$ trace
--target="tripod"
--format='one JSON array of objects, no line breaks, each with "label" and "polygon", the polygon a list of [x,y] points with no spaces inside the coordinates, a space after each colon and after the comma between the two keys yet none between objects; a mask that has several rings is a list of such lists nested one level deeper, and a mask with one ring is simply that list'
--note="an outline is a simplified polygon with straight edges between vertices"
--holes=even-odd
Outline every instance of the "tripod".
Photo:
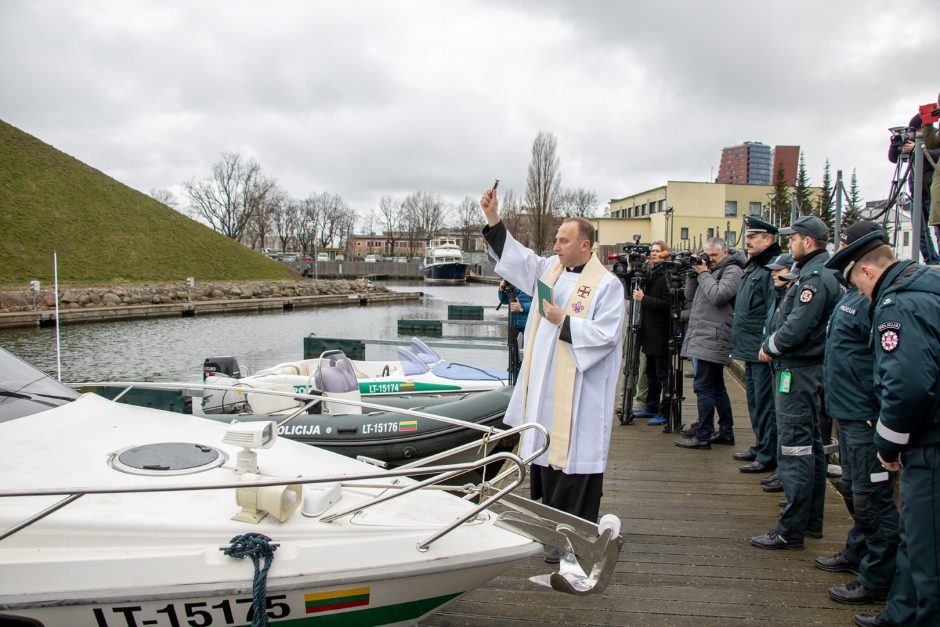
[{"label": "tripod", "polygon": [[635,289],[643,289],[644,283],[644,278],[641,273],[635,271],[629,281],[629,301],[627,317],[627,337],[624,346],[623,370],[624,378],[624,384],[621,402],[620,415],[620,425],[628,425],[633,423],[633,403],[636,390],[636,382],[639,375],[637,371],[639,364],[639,348],[638,335],[641,318],[641,309],[632,298],[632,294]]},{"label": "tripod", "polygon": [[[519,352],[518,339],[517,312],[513,311],[511,305],[513,302],[517,302],[517,291],[515,287],[507,284],[503,291],[507,300],[510,304],[508,315],[508,335],[507,340],[508,362],[508,381],[510,385],[514,385],[521,367],[521,361]],[[496,307],[497,312],[503,303],[501,301]]]},{"label": "tripod", "polygon": [[667,421],[663,428],[665,433],[680,432],[682,428],[682,403],[684,399],[681,349],[684,336],[684,329],[680,321],[680,316],[684,302],[684,291],[681,276],[671,267],[666,269],[669,284],[670,332],[667,348],[670,366],[668,370],[667,379],[664,387],[661,414]]}]

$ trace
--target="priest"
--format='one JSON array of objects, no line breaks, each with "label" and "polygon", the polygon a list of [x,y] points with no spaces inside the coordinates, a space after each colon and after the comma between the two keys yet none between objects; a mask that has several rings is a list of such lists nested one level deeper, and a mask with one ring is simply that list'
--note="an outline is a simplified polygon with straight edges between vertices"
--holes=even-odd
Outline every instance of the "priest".
[{"label": "priest", "polygon": [[[597,521],[611,433],[615,393],[622,355],[622,329],[624,314],[624,289],[619,279],[605,268],[592,252],[595,236],[594,226],[584,218],[567,218],[558,229],[553,249],[555,256],[545,259],[517,242],[499,219],[497,192],[491,188],[480,201],[488,225],[482,230],[498,274],[534,298],[525,330],[527,346],[520,374],[504,420],[511,426],[538,422],[550,432],[550,448],[531,463],[531,497],[555,508],[593,522]],[[544,444],[536,432],[526,431],[519,449],[523,459],[532,455]]]}]

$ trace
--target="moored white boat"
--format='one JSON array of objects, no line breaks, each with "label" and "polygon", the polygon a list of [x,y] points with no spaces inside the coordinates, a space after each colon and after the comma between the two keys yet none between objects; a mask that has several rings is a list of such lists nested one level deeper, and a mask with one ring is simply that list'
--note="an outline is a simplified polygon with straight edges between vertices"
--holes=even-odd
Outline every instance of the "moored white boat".
[{"label": "moored white boat", "polygon": [[425,282],[437,284],[460,284],[465,282],[468,266],[463,257],[463,253],[455,240],[446,240],[430,246],[423,261],[422,268]]},{"label": "moored white boat", "polygon": [[[264,586],[268,621],[290,625],[409,624],[542,549],[531,537],[586,557],[590,575],[554,574],[551,586],[575,594],[604,587],[622,543],[612,526],[602,528],[559,514],[558,522],[545,517],[550,511],[507,493],[511,484],[479,506],[441,491],[429,491],[403,474],[416,471],[385,471],[326,451],[276,437],[275,423],[227,425],[201,418],[114,403],[92,394],[79,395],[0,350],[0,437],[4,443],[5,471],[0,482],[0,548],[0,620],[4,625],[92,627],[245,625],[251,623],[253,569],[251,562],[226,556],[221,549],[245,533],[264,533],[276,546]],[[498,519],[487,507],[500,498],[512,509]],[[525,468],[515,455],[503,453],[494,457],[513,463],[521,479]],[[440,476],[464,471],[463,467],[437,467]]]},{"label": "moored white boat", "polygon": [[[419,339],[411,338],[409,348],[401,347],[396,348],[397,360],[377,361],[349,360],[353,367],[360,394],[364,398],[395,395],[452,394],[488,391],[508,386],[508,373],[503,370],[482,367],[445,360]],[[240,376],[237,362],[228,358],[208,358],[202,375],[206,384],[230,385],[238,390],[233,394],[221,393],[209,393],[202,399],[202,410],[205,414],[222,413],[244,413],[246,404],[252,413],[271,413],[274,397],[253,394],[251,390],[275,390],[298,393],[308,393],[318,389],[319,358],[280,363],[247,376]],[[297,404],[283,398],[275,402],[281,411]]]}]

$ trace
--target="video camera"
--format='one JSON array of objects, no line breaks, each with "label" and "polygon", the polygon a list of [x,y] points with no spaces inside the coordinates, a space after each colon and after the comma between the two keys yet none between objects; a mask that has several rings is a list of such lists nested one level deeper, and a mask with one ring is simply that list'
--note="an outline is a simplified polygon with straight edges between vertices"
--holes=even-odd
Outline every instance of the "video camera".
[{"label": "video camera", "polygon": [[[891,133],[890,142],[891,147],[899,151],[905,143],[915,141],[916,129],[909,127],[902,127],[891,127],[887,130]],[[907,158],[908,155],[901,153],[903,158]]]},{"label": "video camera", "polygon": [[622,248],[623,253],[609,253],[608,260],[613,261],[612,272],[622,280],[625,281],[629,275],[638,271],[643,268],[651,251],[651,244],[640,244],[641,235],[636,234],[632,245],[624,245]]},{"label": "video camera", "polygon": [[695,265],[710,263],[710,258],[706,254],[697,255],[693,254],[689,251],[679,251],[679,252],[671,254],[669,259],[664,262],[674,269],[688,269]]}]

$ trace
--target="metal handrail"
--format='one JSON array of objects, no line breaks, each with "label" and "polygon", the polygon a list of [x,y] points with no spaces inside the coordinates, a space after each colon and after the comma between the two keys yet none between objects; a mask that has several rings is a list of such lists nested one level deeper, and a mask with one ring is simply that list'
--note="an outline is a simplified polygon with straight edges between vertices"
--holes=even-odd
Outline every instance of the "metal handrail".
[{"label": "metal handrail", "polygon": [[[348,511],[320,518],[321,522],[329,523],[340,517],[363,510],[419,489],[436,484],[484,465],[502,460],[510,462],[515,466],[519,476],[509,489],[517,487],[525,478],[525,465],[519,457],[511,453],[500,452],[472,462],[414,469],[378,470],[369,472],[305,478],[301,477],[213,482],[198,484],[174,484],[168,485],[83,487],[79,486],[0,490],[0,498],[47,496],[65,496],[65,498],[10,528],[0,533],[0,541],[82,497],[91,494],[113,494],[197,491],[327,483],[337,483],[349,487],[362,480],[420,475],[437,475],[418,483],[400,487],[399,491],[382,496]],[[419,550],[425,550],[434,541],[468,520],[503,497],[508,491],[504,489],[485,502],[486,507],[478,507],[429,539],[419,544]]]}]

